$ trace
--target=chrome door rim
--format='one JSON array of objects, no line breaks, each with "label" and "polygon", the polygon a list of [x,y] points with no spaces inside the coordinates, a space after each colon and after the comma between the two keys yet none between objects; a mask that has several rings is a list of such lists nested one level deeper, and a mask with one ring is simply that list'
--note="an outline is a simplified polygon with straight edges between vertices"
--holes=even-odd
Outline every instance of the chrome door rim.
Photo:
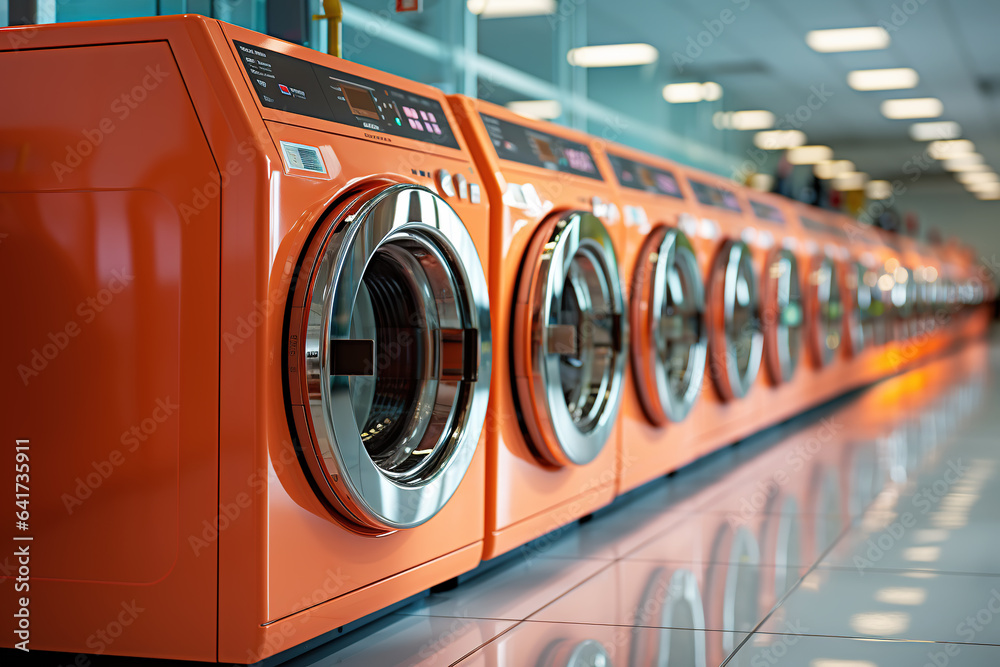
[{"label": "chrome door rim", "polygon": [[[559,466],[587,464],[599,455],[613,431],[622,398],[627,331],[617,257],[610,235],[601,221],[590,213],[575,211],[558,216],[539,227],[530,243],[518,277],[513,323],[512,354],[516,400],[536,453],[550,463]],[[589,373],[585,386],[565,386],[563,372],[568,368],[581,368],[580,378]],[[569,314],[563,297],[575,302],[575,312]],[[576,415],[570,412],[571,399]],[[599,354],[610,359],[598,359]]]},{"label": "chrome door rim", "polygon": [[864,322],[869,316],[872,300],[872,293],[871,289],[864,280],[866,269],[861,263],[853,263],[852,270],[845,271],[845,294],[841,296],[845,301],[849,300],[852,306],[845,314],[845,332],[849,339],[849,343],[852,356],[856,356],[863,352],[868,342],[865,337],[864,330]]},{"label": "chrome door rim", "polygon": [[[299,279],[290,309],[286,369],[293,423],[301,452],[317,489],[332,508],[363,529],[394,530],[419,526],[440,511],[458,488],[473,459],[486,416],[491,368],[489,303],[487,285],[479,253],[464,223],[445,201],[426,188],[405,183],[366,190],[334,210],[303,253]],[[403,449],[425,458],[421,464],[395,471],[375,459],[366,444],[379,435],[357,423],[359,391],[357,378],[372,376],[377,384],[384,359],[395,362],[414,375],[388,375],[389,387],[404,385],[419,387],[419,398],[410,406],[403,427]],[[394,329],[385,318],[372,329],[375,339],[356,339],[369,291],[395,288],[385,305],[402,305],[408,285],[380,263],[410,262],[399,271],[413,281],[409,298],[420,299],[420,307],[407,314],[410,327]],[[402,349],[412,342],[398,337],[394,348],[390,335],[411,330],[421,360],[414,366]],[[367,407],[388,411],[388,399]],[[410,437],[410,426],[420,427],[419,438]],[[392,310],[382,307],[380,313],[393,315]]]},{"label": "chrome door rim", "polygon": [[[766,359],[770,377],[775,384],[787,382],[792,378],[797,368],[801,347],[801,333],[804,303],[802,299],[797,260],[791,250],[776,248],[769,253],[765,266],[764,288],[765,310],[763,320],[765,340],[767,350]],[[788,321],[788,313],[797,311],[800,319],[797,325],[791,326]],[[775,275],[776,267],[780,262],[783,268],[780,275]]]},{"label": "chrome door rim", "polygon": [[[757,376],[763,355],[763,335],[760,326],[758,284],[748,246],[740,241],[727,240],[721,248],[714,264],[711,285],[711,308],[715,310],[712,320],[710,365],[717,388],[724,399],[729,400],[745,397]],[[749,311],[749,320],[738,332],[734,322],[741,280],[747,293],[742,296],[746,303],[740,306]],[[741,373],[736,350],[737,345],[749,346],[746,367]],[[737,334],[743,339],[737,341]]]},{"label": "chrome door rim", "polygon": [[[631,356],[637,391],[647,416],[654,424],[661,425],[668,421],[679,422],[687,416],[697,399],[702,387],[708,352],[708,335],[704,319],[705,303],[704,288],[694,249],[688,238],[679,230],[662,227],[649,234],[640,251],[639,262],[634,275],[630,305],[632,338]],[[687,362],[683,371],[683,384],[671,381],[672,368],[664,363],[664,348],[670,344],[668,327],[679,320],[683,333],[690,334],[690,319],[696,323],[694,340],[687,340]],[[668,322],[664,312],[676,303],[676,298],[670,298],[675,291],[681,292],[685,310],[694,312],[674,314]]]},{"label": "chrome door rim", "polygon": [[[842,297],[839,293],[838,273],[836,263],[828,257],[823,257],[810,273],[809,278],[812,308],[810,325],[812,329],[811,344],[813,355],[818,366],[823,367],[832,362],[840,345],[843,315],[842,308]],[[834,308],[838,309],[838,315],[833,325],[828,314]],[[831,337],[836,337],[836,344],[830,345]]]}]

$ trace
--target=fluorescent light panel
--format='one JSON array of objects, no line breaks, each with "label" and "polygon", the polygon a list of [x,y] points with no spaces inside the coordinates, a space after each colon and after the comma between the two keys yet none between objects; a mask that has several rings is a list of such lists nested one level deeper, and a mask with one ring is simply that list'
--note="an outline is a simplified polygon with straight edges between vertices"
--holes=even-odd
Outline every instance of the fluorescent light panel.
[{"label": "fluorescent light panel", "polygon": [[754,137],[754,145],[759,148],[766,150],[784,150],[805,145],[807,139],[805,134],[798,130],[772,130],[768,131],[758,132]]},{"label": "fluorescent light panel", "polygon": [[959,157],[975,153],[975,146],[973,142],[969,140],[935,140],[929,144],[927,150],[929,155],[935,159],[942,160]]},{"label": "fluorescent light panel", "polygon": [[910,137],[916,141],[924,141],[956,139],[961,136],[961,128],[959,124],[953,121],[931,121],[914,123],[910,128]]},{"label": "fluorescent light panel", "polygon": [[1000,182],[1000,176],[993,172],[989,171],[983,171],[981,172],[960,172],[955,175],[956,180],[965,185],[989,183],[995,183]]},{"label": "fluorescent light panel", "polygon": [[484,18],[508,18],[522,16],[552,15],[557,11],[556,0],[467,0],[467,6],[470,12]]},{"label": "fluorescent light panel", "polygon": [[888,69],[857,70],[849,72],[847,81],[849,86],[854,89],[860,91],[894,90],[915,88],[919,82],[919,76],[913,68],[892,68]]},{"label": "fluorescent light panel", "polygon": [[982,155],[976,153],[972,153],[962,156],[944,160],[942,164],[945,170],[950,171],[981,171],[985,170],[981,166],[984,162]]},{"label": "fluorescent light panel", "polygon": [[719,129],[730,129],[746,131],[753,130],[764,130],[773,127],[775,120],[774,114],[766,110],[743,110],[730,112],[718,112],[713,115],[713,123]]},{"label": "fluorescent light panel", "polygon": [[884,28],[872,26],[866,27],[809,31],[806,36],[806,42],[813,50],[825,53],[887,49],[891,41],[889,34]]},{"label": "fluorescent light panel", "polygon": [[562,110],[560,102],[556,100],[527,100],[523,101],[513,101],[506,104],[507,108],[516,113],[531,118],[550,120],[558,118],[562,114]]},{"label": "fluorescent light panel", "polygon": [[794,165],[811,165],[832,159],[833,155],[833,151],[829,146],[815,145],[810,145],[789,149],[786,156],[789,162]]},{"label": "fluorescent light panel", "polygon": [[587,68],[632,66],[649,64],[659,59],[659,51],[650,44],[642,43],[630,43],[628,44],[615,44],[581,47],[569,50],[567,54],[567,60],[572,65]]},{"label": "fluorescent light panel", "polygon": [[722,96],[722,87],[714,82],[688,82],[684,83],[667,84],[663,89],[662,93],[664,98],[667,102],[676,104],[683,103],[694,103],[704,101],[716,101]]},{"label": "fluorescent light panel", "polygon": [[892,185],[889,181],[883,180],[874,180],[868,182],[865,186],[866,197],[873,200],[884,200],[890,198],[892,194]]},{"label": "fluorescent light panel", "polygon": [[868,175],[862,172],[850,172],[841,175],[833,180],[833,187],[838,190],[845,191],[864,190],[868,179]]},{"label": "fluorescent light panel", "polygon": [[842,174],[852,172],[856,169],[854,163],[848,160],[827,160],[817,163],[814,167],[814,173],[816,177],[825,180],[833,179]]},{"label": "fluorescent light panel", "polygon": [[943,104],[938,98],[910,98],[908,99],[894,99],[882,101],[881,110],[885,118],[896,119],[936,118],[943,114]]}]

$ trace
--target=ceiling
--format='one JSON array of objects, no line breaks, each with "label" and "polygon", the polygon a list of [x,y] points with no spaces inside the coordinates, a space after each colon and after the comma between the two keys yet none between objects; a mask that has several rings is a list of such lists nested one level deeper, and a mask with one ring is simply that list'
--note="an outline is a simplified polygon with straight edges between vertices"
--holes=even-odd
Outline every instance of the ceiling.
[{"label": "ceiling", "polygon": [[[831,145],[838,158],[850,159],[874,178],[914,178],[914,160],[926,146],[908,138],[909,121],[884,119],[879,110],[881,100],[900,97],[939,97],[944,103],[944,119],[957,121],[994,169],[1000,167],[1000,1],[993,0],[607,0],[589,0],[588,5],[589,43],[649,42],[661,50],[660,70],[666,80],[713,80],[723,84],[725,109],[769,109],[781,118],[806,103],[813,89],[828,91],[831,97],[800,126],[811,142]],[[813,52],[803,40],[809,30],[883,24],[893,39],[888,50],[829,54]],[[921,75],[918,88],[903,91],[857,92],[848,87],[845,80],[850,70],[912,66]],[[935,164],[919,178],[965,192]],[[686,48],[698,37],[705,46],[692,62],[675,66],[675,52],[687,57]],[[716,22],[725,10],[731,23]],[[709,41],[708,26],[720,33]]]}]

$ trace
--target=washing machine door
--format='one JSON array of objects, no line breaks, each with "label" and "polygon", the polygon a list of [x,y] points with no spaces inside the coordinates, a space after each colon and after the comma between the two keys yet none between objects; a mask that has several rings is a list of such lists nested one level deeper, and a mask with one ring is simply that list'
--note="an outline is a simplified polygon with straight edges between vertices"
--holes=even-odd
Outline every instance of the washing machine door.
[{"label": "washing machine door", "polygon": [[487,284],[476,246],[461,219],[446,202],[424,187],[396,183],[357,192],[320,222],[301,258],[288,318],[286,375],[291,416],[299,452],[315,488],[331,508],[362,530],[382,531],[416,527],[435,515],[455,492],[472,461],[485,419],[491,369],[490,324]]},{"label": "washing machine door", "polygon": [[845,272],[844,283],[844,300],[852,306],[845,312],[845,334],[848,338],[849,347],[852,356],[858,356],[864,349],[868,342],[865,333],[865,323],[870,316],[872,304],[872,292],[870,287],[865,281],[866,270],[859,262],[848,266]]},{"label": "washing machine door", "polygon": [[544,461],[556,466],[581,465],[592,461],[602,450],[613,429],[621,400],[626,348],[626,321],[616,253],[607,230],[598,218],[586,212],[573,212],[555,216],[541,225],[530,242],[520,269],[515,295],[511,358],[519,413],[533,449]]},{"label": "washing machine door", "polygon": [[693,247],[683,232],[663,226],[656,229],[648,235],[641,250],[634,275],[630,302],[631,346],[632,367],[640,401],[649,420],[656,425],[683,420],[694,404],[702,386],[707,356],[707,331],[704,321],[705,304],[703,282]]},{"label": "washing machine door", "polygon": [[753,268],[751,253],[747,245],[739,241],[727,240],[719,251],[712,269],[709,300],[710,340],[710,368],[717,388],[722,398],[728,400],[741,398],[747,394],[759,371],[763,350],[763,336],[760,322],[758,284]]},{"label": "washing machine door", "polygon": [[781,384],[791,379],[797,367],[802,341],[802,327],[805,319],[797,260],[792,252],[786,249],[776,248],[769,253],[764,267],[762,305],[766,363],[770,379],[775,384]]},{"label": "washing machine door", "polygon": [[833,360],[841,342],[843,325],[843,310],[836,264],[827,256],[816,262],[808,277],[808,286],[812,307],[810,347],[817,366],[822,367],[827,365]]}]

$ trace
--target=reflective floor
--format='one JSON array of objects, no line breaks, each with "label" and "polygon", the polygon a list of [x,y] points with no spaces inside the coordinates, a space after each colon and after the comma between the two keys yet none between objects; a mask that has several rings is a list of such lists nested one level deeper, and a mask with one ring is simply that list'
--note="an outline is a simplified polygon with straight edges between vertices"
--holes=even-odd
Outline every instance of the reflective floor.
[{"label": "reflective floor", "polygon": [[588,522],[539,543],[449,591],[437,593],[293,661],[289,665],[534,666],[689,666],[718,665],[838,667],[1000,665],[1000,385],[1000,344],[977,345],[842,400],[639,490]]}]

